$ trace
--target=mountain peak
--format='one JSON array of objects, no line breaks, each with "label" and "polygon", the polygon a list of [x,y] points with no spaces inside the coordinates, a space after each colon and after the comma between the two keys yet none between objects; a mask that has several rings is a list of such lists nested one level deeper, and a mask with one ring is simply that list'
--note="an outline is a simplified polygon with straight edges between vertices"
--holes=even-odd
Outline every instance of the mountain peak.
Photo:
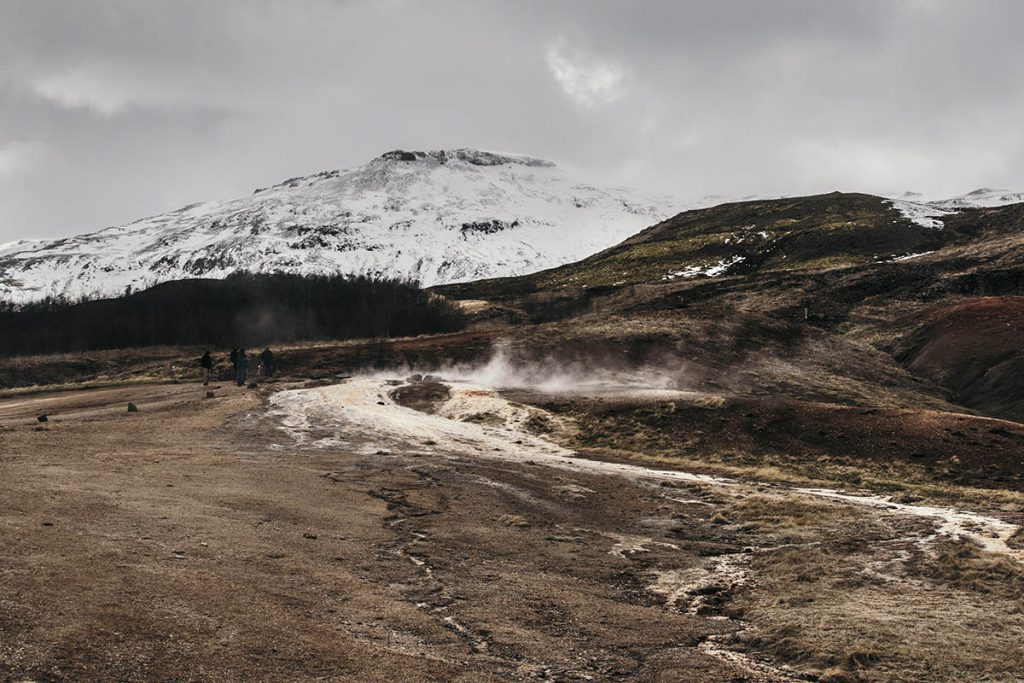
[{"label": "mountain peak", "polygon": [[399,149],[387,152],[381,155],[377,160],[404,162],[423,162],[442,165],[452,162],[462,162],[476,166],[520,165],[536,167],[555,167],[554,163],[542,159],[519,155],[464,148],[446,150],[418,151],[409,151]]},{"label": "mountain peak", "polygon": [[0,247],[0,299],[27,301],[50,295],[118,294],[129,285],[137,289],[168,280],[224,276],[237,271],[356,274],[414,280],[426,285],[528,273],[583,258],[687,207],[670,198],[651,196],[624,188],[594,186],[545,160],[526,156],[462,148],[430,151],[394,150],[357,167],[292,178],[239,199],[199,203],[122,226],[61,240],[11,244]]}]

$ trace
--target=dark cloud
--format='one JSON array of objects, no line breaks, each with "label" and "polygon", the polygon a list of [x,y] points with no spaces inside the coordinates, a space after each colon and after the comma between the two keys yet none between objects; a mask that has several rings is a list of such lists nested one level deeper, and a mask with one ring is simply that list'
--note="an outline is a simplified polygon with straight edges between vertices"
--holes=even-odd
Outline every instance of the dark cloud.
[{"label": "dark cloud", "polygon": [[540,155],[576,167],[584,177],[671,192],[679,196],[799,193],[843,189],[881,192],[911,189],[938,195],[959,193],[983,185],[1023,188],[1024,46],[1016,34],[1024,23],[1024,2],[992,0],[730,1],[493,0],[299,0],[0,0],[0,240],[75,233],[167,210],[195,200],[232,197],[291,175],[358,164],[390,148],[472,146]]}]

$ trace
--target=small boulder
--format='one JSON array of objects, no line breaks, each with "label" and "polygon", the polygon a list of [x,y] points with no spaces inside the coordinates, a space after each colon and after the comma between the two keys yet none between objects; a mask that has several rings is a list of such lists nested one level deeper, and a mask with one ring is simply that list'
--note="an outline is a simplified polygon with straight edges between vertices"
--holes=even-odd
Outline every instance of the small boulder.
[{"label": "small boulder", "polygon": [[130,412],[138,412],[138,408],[134,403],[130,402],[129,402],[127,407],[127,411]]},{"label": "small boulder", "polygon": [[498,520],[502,525],[511,527],[526,528],[531,526],[530,522],[520,515],[510,514],[504,514],[499,517]]},{"label": "small boulder", "polygon": [[252,382],[248,384],[248,388],[251,389],[257,389],[260,385],[256,382]]},{"label": "small boulder", "polygon": [[48,415],[44,414],[37,416],[37,421],[41,423],[49,421],[48,420]]},{"label": "small boulder", "polygon": [[205,397],[207,399],[211,399],[215,398],[215,393],[212,391],[207,391]]}]

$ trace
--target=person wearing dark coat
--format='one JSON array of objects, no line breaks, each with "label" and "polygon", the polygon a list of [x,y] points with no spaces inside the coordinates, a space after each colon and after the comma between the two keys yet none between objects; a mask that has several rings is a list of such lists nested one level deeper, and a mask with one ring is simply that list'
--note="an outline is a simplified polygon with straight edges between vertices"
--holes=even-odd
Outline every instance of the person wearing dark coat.
[{"label": "person wearing dark coat", "polygon": [[240,348],[237,353],[236,370],[236,381],[238,386],[244,386],[247,379],[248,360],[245,348]]},{"label": "person wearing dark coat", "polygon": [[203,375],[203,385],[205,386],[209,384],[210,376],[213,364],[209,349],[208,351],[207,349],[199,360],[199,364],[202,369]]},{"label": "person wearing dark coat", "polygon": [[273,374],[274,353],[268,347],[260,354],[263,376],[270,378]]}]

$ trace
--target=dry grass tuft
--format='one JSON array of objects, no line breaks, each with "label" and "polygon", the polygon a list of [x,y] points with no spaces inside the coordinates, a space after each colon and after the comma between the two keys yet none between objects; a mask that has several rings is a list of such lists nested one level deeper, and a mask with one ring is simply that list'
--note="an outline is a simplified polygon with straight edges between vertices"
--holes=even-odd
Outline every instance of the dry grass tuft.
[{"label": "dry grass tuft", "polygon": [[1008,557],[992,554],[965,542],[949,540],[937,541],[934,557],[922,560],[920,574],[934,581],[943,583],[960,590],[1018,599],[1024,594],[1024,566],[1019,562]]}]

